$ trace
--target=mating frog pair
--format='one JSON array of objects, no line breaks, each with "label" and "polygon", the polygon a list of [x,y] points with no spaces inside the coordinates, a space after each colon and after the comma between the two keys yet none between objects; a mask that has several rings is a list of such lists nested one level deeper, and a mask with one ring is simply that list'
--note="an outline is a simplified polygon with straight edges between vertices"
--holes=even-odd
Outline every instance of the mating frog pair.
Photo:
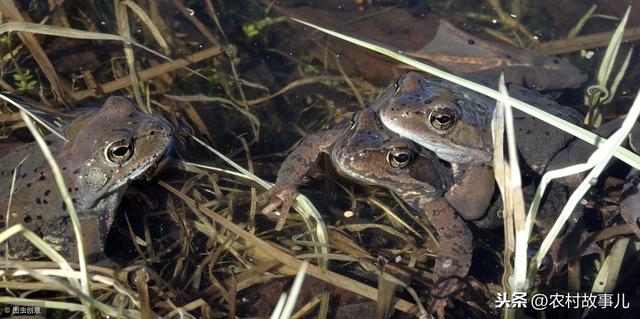
[{"label": "mating frog pair", "polygon": [[[325,153],[329,155],[338,173],[359,183],[370,185],[383,186],[396,194],[414,209],[426,217],[435,228],[439,236],[447,239],[441,241],[434,271],[434,282],[438,286],[433,291],[434,296],[446,296],[452,292],[456,286],[456,279],[464,277],[467,273],[471,264],[472,248],[472,235],[465,221],[457,214],[452,205],[466,200],[467,191],[461,188],[451,189],[452,178],[451,171],[431,152],[383,128],[375,111],[371,109],[365,109],[355,114],[349,123],[345,123],[336,129],[324,131],[308,137],[290,154],[282,165],[278,175],[277,184],[263,195],[273,201],[262,211],[269,213],[280,206],[280,228],[292,202],[297,195],[297,188],[302,182],[304,176],[313,166],[320,154]],[[433,307],[443,309],[445,300],[440,298]]]},{"label": "mating frog pair", "polygon": [[[276,185],[263,196],[271,201],[262,211],[268,214],[279,207],[280,219],[277,228],[281,228],[291,204],[297,195],[297,188],[320,154],[327,153],[340,174],[359,183],[382,186],[395,193],[414,209],[427,217],[434,226],[441,240],[434,271],[434,296],[447,296],[456,286],[456,281],[450,279],[466,277],[471,261],[472,249],[472,235],[465,221],[478,219],[484,214],[491,201],[494,191],[494,180],[492,166],[492,143],[490,127],[495,101],[469,90],[441,80],[427,80],[417,73],[411,72],[402,77],[386,90],[371,108],[356,113],[351,122],[334,129],[309,136],[287,157],[278,174]],[[519,151],[525,162],[535,171],[542,172],[551,158],[571,141],[572,137],[554,128],[546,126],[532,117],[517,111],[515,115],[518,141],[544,141],[544,148],[534,143],[521,143]],[[581,116],[574,110],[560,105],[524,88],[516,88],[512,95],[539,106],[545,110],[575,123],[579,122]],[[443,298],[431,305],[440,313],[444,310]],[[448,162],[452,165],[443,165],[442,161]]]}]

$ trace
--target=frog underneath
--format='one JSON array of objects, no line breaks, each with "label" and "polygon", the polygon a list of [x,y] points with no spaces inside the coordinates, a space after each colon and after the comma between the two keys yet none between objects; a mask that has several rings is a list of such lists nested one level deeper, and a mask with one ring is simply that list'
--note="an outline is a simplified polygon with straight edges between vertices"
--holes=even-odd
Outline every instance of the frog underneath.
[{"label": "frog underneath", "polygon": [[[152,169],[162,159],[172,143],[173,135],[170,124],[158,116],[142,113],[124,97],[109,97],[101,108],[84,112],[63,128],[62,133],[67,142],[51,133],[44,137],[60,169],[79,216],[84,235],[86,253],[90,260],[98,260],[104,257],[103,252],[106,237],[114,218],[115,211],[124,192],[130,183]],[[20,223],[37,234],[70,261],[78,261],[75,237],[67,208],[61,197],[50,167],[36,143],[30,143],[3,157],[0,162],[0,231],[14,224]],[[17,259],[34,259],[42,257],[40,251],[23,237],[13,237],[9,242],[8,256]],[[14,192],[10,194],[12,179],[17,168]]]}]

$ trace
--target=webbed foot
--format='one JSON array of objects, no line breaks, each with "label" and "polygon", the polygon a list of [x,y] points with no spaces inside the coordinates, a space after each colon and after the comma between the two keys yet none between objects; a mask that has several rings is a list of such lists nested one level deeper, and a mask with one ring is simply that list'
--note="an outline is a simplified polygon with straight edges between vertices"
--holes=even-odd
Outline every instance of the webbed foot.
[{"label": "webbed foot", "polygon": [[297,187],[290,185],[276,184],[260,196],[261,198],[269,201],[269,204],[262,209],[262,213],[266,215],[276,215],[280,217],[275,227],[275,230],[280,231],[283,227],[289,210],[293,202],[296,198],[298,194]]}]

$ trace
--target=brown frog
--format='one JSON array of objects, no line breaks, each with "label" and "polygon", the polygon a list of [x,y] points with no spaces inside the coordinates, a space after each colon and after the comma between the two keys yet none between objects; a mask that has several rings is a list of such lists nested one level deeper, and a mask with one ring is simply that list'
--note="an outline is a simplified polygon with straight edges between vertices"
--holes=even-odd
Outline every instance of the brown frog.
[{"label": "brown frog", "polygon": [[[400,135],[408,138],[433,151],[441,158],[452,163],[492,164],[492,152],[491,121],[495,104],[495,100],[445,80],[427,80],[418,73],[410,72],[398,79],[375,104],[375,108],[379,109],[381,119],[385,127]],[[528,166],[537,172],[542,172],[556,153],[564,148],[574,138],[569,134],[550,126],[534,117],[518,110],[514,110],[516,138],[519,142],[518,150]],[[526,102],[554,115],[576,124],[580,123],[581,115],[572,108],[561,105],[529,89],[512,85],[509,92],[512,97]],[[496,83],[485,81],[478,81],[482,84],[495,87]]]},{"label": "brown frog", "polygon": [[[172,143],[172,129],[169,123],[157,116],[143,113],[123,97],[109,97],[101,108],[86,111],[65,126],[61,131],[67,142],[51,133],[45,139],[61,170],[83,228],[86,254],[92,261],[102,258],[106,236],[113,221],[116,208],[128,184],[151,170],[162,159]],[[35,143],[30,143],[0,159],[0,231],[19,222],[40,236],[66,258],[73,261],[78,260],[75,238],[67,207],[63,202],[51,170],[40,149]],[[29,242],[21,237],[14,237],[9,242],[9,257],[19,259],[35,259],[41,257],[41,253]],[[10,200],[10,190],[15,170],[15,188]]]},{"label": "brown frog", "polygon": [[[485,199],[485,207],[490,201],[494,187],[492,165],[492,156],[493,152],[491,130],[491,122],[495,101],[471,90],[444,80],[428,80],[414,71],[402,76],[384,92],[374,105],[385,127],[398,134],[409,139],[434,152],[437,156],[453,164],[455,181],[465,180],[465,175],[471,174],[476,176],[477,189],[481,194],[476,195]],[[537,173],[543,172],[551,159],[571,141],[574,137],[518,110],[514,110],[514,119],[519,153],[527,166]],[[509,91],[511,96],[537,106],[543,110],[576,124],[580,123],[581,115],[570,107],[562,106],[529,89],[512,85]],[[470,219],[481,217],[481,210],[473,211],[472,207],[462,208],[456,207]],[[475,80],[483,84],[497,86],[479,77]]]},{"label": "brown frog", "polygon": [[[293,17],[370,42],[377,43],[394,51],[400,51],[413,57],[434,63],[452,72],[462,74],[476,73],[497,78],[503,71],[508,82],[514,83],[539,90],[553,90],[578,87],[587,80],[587,74],[564,59],[545,55],[496,42],[486,40],[462,30],[433,14],[424,14],[423,9],[428,6],[424,1],[413,1],[411,5],[396,7],[377,4],[369,7],[366,14],[342,0],[337,7],[335,1],[317,1],[313,2],[293,0],[279,1],[274,4],[269,0],[260,0],[276,12],[287,17]],[[337,71],[342,70],[348,74],[357,73],[368,80],[386,82],[392,79],[398,68],[407,67],[394,61],[372,53],[372,51],[354,46],[340,40],[328,38],[322,33],[305,32],[304,38],[312,38],[311,45],[322,44],[317,50],[309,50],[311,54]],[[327,59],[325,52],[327,46],[339,59]]]},{"label": "brown frog", "polygon": [[335,129],[322,132],[307,137],[287,158],[280,168],[276,184],[264,196],[272,202],[263,209],[263,213],[270,213],[280,206],[281,222],[280,227],[293,199],[297,196],[297,187],[321,153],[327,153],[339,174],[360,183],[385,187],[396,194],[409,205],[428,219],[438,232],[440,243],[434,271],[434,296],[441,296],[431,306],[442,315],[448,294],[452,293],[458,283],[457,279],[466,276],[471,262],[472,250],[472,235],[465,221],[458,215],[449,203],[466,200],[465,195],[460,198],[448,190],[451,180],[451,172],[429,151],[419,148],[412,142],[383,129],[375,111],[367,109],[355,114],[350,123]]},{"label": "brown frog", "polygon": [[438,27],[433,39],[417,51],[407,51],[407,55],[432,61],[454,72],[461,73],[473,73],[478,76],[498,78],[503,72],[507,83],[514,83],[538,90],[549,90],[567,88],[576,88],[587,80],[587,74],[566,60],[556,57],[543,55],[532,51],[528,51],[500,43],[480,39],[457,28],[452,24],[440,18]]}]

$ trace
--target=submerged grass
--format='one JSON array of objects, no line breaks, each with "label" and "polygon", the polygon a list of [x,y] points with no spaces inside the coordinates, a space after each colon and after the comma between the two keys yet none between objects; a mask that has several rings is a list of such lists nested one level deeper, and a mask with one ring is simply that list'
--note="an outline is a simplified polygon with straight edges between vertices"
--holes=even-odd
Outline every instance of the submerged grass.
[{"label": "submerged grass", "polygon": [[[305,195],[298,195],[292,207],[300,213],[308,227],[313,237],[320,245],[314,247],[320,255],[319,256],[318,263],[321,268],[325,268],[328,266],[328,262],[326,258],[322,257],[323,254],[328,254],[329,241],[326,226],[321,215]],[[270,188],[273,184],[265,181],[248,171],[203,141],[194,136],[190,136],[198,143],[214,154],[222,159],[243,175],[243,178],[247,178],[257,183],[266,189]]]},{"label": "submerged grass", "polygon": [[[88,40],[94,40],[117,41],[133,45],[165,60],[171,62],[172,59],[142,44],[138,43],[127,37],[107,33],[95,32],[49,25],[43,25],[35,23],[21,22],[6,22],[1,24],[0,25],[0,34],[11,32],[23,32],[46,35],[70,38]],[[200,77],[206,80],[208,79],[206,76],[186,66],[179,67],[191,73]]]}]

